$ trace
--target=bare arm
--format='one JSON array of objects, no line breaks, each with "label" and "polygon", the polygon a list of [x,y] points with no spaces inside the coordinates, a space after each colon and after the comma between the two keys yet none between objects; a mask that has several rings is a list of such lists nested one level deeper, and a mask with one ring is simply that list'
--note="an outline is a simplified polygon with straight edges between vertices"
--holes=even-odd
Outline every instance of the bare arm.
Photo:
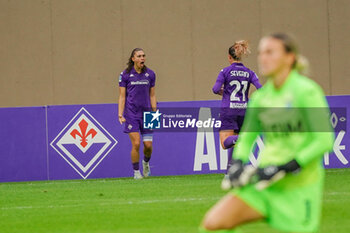
[{"label": "bare arm", "polygon": [[119,87],[119,92],[118,109],[118,117],[120,124],[121,124],[126,121],[124,117],[123,116],[125,105],[125,100],[126,88],[124,87]]},{"label": "bare arm", "polygon": [[155,92],[155,87],[151,87],[150,90],[150,99],[152,110],[152,111],[156,111],[157,107],[156,97]]}]

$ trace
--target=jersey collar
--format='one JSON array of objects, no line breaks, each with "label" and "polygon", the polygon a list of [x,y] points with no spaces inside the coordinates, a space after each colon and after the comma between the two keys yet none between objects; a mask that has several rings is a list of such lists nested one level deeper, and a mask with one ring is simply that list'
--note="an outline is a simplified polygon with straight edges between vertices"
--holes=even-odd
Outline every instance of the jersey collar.
[{"label": "jersey collar", "polygon": [[230,65],[232,66],[244,66],[243,63],[235,63],[235,62]]},{"label": "jersey collar", "polygon": [[281,88],[277,89],[275,87],[273,83],[273,81],[270,77],[268,81],[268,82],[270,86],[271,89],[276,92],[280,92],[288,86],[292,79],[294,79],[297,75],[298,77],[298,71],[294,69],[292,70],[291,70],[287,77],[286,81],[284,83]]},{"label": "jersey collar", "polygon": [[135,68],[133,66],[130,72],[131,73],[135,75],[141,75],[147,72],[147,69],[143,72],[140,73],[136,72]]}]

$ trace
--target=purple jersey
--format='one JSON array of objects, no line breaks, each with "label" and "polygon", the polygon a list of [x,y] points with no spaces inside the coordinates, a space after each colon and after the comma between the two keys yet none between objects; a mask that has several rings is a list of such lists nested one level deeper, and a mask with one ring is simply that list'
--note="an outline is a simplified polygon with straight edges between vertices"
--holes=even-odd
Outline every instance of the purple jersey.
[{"label": "purple jersey", "polygon": [[218,76],[215,84],[212,90],[215,94],[219,93],[223,84],[223,95],[222,100],[221,107],[232,113],[236,113],[238,115],[244,115],[247,106],[249,89],[251,82],[258,90],[261,86],[261,85],[257,76],[255,73],[241,63],[232,63],[231,65],[221,70]]},{"label": "purple jersey", "polygon": [[119,76],[119,87],[126,87],[126,96],[124,114],[123,114],[125,118],[143,118],[143,111],[151,109],[150,98],[150,88],[155,86],[155,82],[156,76],[152,70],[148,68],[143,72],[138,74],[133,67],[128,74],[125,69]]}]

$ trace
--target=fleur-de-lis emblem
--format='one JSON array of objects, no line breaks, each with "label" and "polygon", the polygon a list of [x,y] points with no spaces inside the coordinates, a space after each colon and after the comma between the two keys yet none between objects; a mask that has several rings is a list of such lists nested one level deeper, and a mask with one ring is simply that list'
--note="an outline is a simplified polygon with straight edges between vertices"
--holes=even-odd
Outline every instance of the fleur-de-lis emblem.
[{"label": "fleur-de-lis emblem", "polygon": [[76,139],[76,136],[79,136],[81,141],[80,145],[84,148],[88,145],[87,140],[87,138],[90,134],[93,139],[96,136],[97,132],[93,129],[91,129],[86,133],[88,125],[88,123],[83,119],[79,124],[80,132],[76,129],[75,129],[70,133],[73,138]]}]

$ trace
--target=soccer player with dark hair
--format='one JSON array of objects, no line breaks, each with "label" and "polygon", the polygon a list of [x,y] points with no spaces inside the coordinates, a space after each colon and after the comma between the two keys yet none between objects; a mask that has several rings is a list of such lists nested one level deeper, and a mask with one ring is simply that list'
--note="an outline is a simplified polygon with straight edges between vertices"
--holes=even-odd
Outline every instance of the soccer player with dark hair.
[{"label": "soccer player with dark hair", "polygon": [[[128,134],[132,143],[131,156],[132,164],[134,171],[134,179],[141,179],[150,175],[150,168],[149,163],[152,152],[153,131],[149,129],[144,129],[143,124],[143,112],[146,110],[151,110],[156,111],[155,83],[156,77],[155,73],[145,65],[146,56],[142,48],[134,48],[132,51],[125,70],[119,75],[119,89],[118,114],[120,124],[125,124],[124,132]],[[144,158],[142,162],[143,166],[143,177],[139,170],[139,162],[140,154],[139,156],[140,140],[141,136],[142,136],[144,147]]]},{"label": "soccer player with dark hair", "polygon": [[[324,179],[324,169],[322,165],[323,154],[332,150],[334,141],[334,133],[329,120],[329,108],[323,92],[318,84],[300,73],[305,67],[305,60],[299,55],[294,41],[287,34],[273,34],[260,40],[258,60],[260,73],[268,78],[267,83],[258,91],[253,94],[249,102],[245,119],[234,153],[233,163],[228,172],[229,178],[225,186],[234,188],[213,207],[208,212],[204,218],[200,232],[236,232],[236,227],[245,223],[262,219],[275,228],[287,232],[315,232],[319,229],[322,205],[322,198]],[[256,139],[261,133],[265,143],[265,147],[260,153],[259,164],[257,168],[247,164],[252,147]]]},{"label": "soccer player with dark hair", "polygon": [[251,83],[258,89],[262,87],[257,76],[254,72],[241,63],[243,56],[251,52],[249,50],[248,42],[244,40],[240,40],[235,42],[228,50],[228,60],[231,65],[222,69],[218,76],[215,84],[212,89],[215,94],[222,95],[222,99],[220,115],[220,119],[222,124],[219,132],[221,145],[222,145],[223,149],[228,149],[229,158],[227,168],[228,169],[231,163],[232,154],[233,148],[237,140],[239,132],[242,126],[247,105],[250,85]]}]

